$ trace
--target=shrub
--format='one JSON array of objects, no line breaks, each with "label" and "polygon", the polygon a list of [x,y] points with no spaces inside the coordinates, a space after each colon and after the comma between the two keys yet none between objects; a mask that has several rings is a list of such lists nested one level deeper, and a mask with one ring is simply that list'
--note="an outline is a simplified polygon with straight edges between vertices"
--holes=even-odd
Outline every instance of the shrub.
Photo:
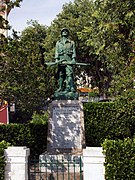
[{"label": "shrub", "polygon": [[105,176],[106,180],[114,179],[119,180],[134,180],[135,178],[135,138],[133,139],[125,138],[127,139],[121,140],[108,140],[106,139],[103,144],[103,152],[105,155]]},{"label": "shrub", "polygon": [[[89,146],[97,146],[95,147],[101,146],[101,145],[106,138],[115,140],[118,139],[123,139],[128,137],[132,138],[134,136],[135,122],[134,110],[135,108],[135,102],[127,102],[121,101],[123,102],[112,102],[88,103],[84,104],[84,113],[85,129],[86,145]],[[27,146],[31,151],[31,155],[33,156],[37,154],[38,155],[44,152],[45,152],[47,144],[47,121],[42,121],[44,117],[44,114],[39,117],[39,115],[34,113],[33,117],[33,121],[29,124],[17,124],[1,125],[0,128],[0,141],[4,140],[11,143],[12,145],[17,146]],[[41,119],[37,124],[38,118],[42,118]]]},{"label": "shrub", "polygon": [[46,111],[44,112],[43,112],[40,114],[39,114],[36,112],[34,112],[32,116],[32,121],[31,119],[30,123],[35,124],[47,124],[49,116],[48,112]]},{"label": "shrub", "polygon": [[86,145],[89,146],[101,146],[101,144],[106,138],[111,139],[123,139],[128,137],[132,138],[134,136],[135,122],[134,110],[135,108],[135,102],[129,102],[125,101],[127,102],[114,102],[86,103],[84,105],[84,117],[85,125]]},{"label": "shrub", "polygon": [[47,125],[37,124],[38,125],[32,124],[10,124],[8,125],[1,125],[0,128],[0,141],[3,140],[4,140],[11,143],[14,146],[27,146],[29,149],[30,147],[31,154],[32,156],[41,154],[42,153],[46,150],[47,140]]},{"label": "shrub", "polygon": [[3,141],[0,142],[0,180],[3,180],[4,179],[4,175],[5,163],[4,150],[5,149],[11,144],[9,143],[7,143],[7,142],[3,140]]}]

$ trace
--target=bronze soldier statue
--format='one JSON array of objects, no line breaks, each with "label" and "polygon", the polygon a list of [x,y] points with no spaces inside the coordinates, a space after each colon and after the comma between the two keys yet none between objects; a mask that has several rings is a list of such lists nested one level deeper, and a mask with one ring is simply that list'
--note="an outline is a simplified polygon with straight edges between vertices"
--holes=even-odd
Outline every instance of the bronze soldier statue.
[{"label": "bronze soldier statue", "polygon": [[89,65],[85,63],[80,63],[76,62],[76,56],[75,43],[68,38],[69,34],[69,30],[67,28],[63,28],[61,31],[61,36],[60,40],[58,40],[56,44],[55,55],[55,62],[46,62],[46,65],[50,66],[57,65],[58,69],[58,79],[57,77],[59,87],[58,88],[55,92],[54,95],[54,99],[59,100],[74,100],[78,99],[78,93],[76,92],[76,88],[74,82],[74,73],[73,69],[74,65],[79,66],[85,66]]},{"label": "bronze soldier statue", "polygon": [[58,92],[64,91],[69,92],[74,92],[75,90],[74,82],[73,65],[74,64],[76,63],[76,59],[75,43],[69,39],[68,38],[69,34],[69,30],[67,28],[63,28],[61,31],[61,38],[58,42],[57,40],[55,54],[56,63],[58,63],[58,77],[59,75],[58,81],[59,87],[57,91]]}]

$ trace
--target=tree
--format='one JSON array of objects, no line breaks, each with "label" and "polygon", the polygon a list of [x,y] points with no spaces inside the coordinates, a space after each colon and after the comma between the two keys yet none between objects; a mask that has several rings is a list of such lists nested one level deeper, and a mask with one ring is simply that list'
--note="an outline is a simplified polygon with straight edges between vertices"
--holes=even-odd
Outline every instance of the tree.
[{"label": "tree", "polygon": [[80,71],[85,71],[92,79],[91,83],[93,87],[98,86],[101,95],[107,95],[111,93],[115,96],[120,95],[124,93],[129,94],[133,91],[133,83],[135,68],[134,69],[135,59],[135,50],[134,52],[135,44],[135,11],[134,13],[135,6],[134,2],[130,0],[121,1],[119,0],[98,0],[94,1],[84,0],[76,0],[72,3],[65,4],[61,13],[60,12],[48,28],[38,24],[37,22],[32,22],[32,24],[22,32],[21,36],[18,36],[14,31],[14,38],[7,41],[2,41],[3,45],[1,52],[1,77],[2,81],[1,86],[1,90],[3,97],[10,97],[10,100],[15,99],[20,112],[28,112],[29,116],[30,117],[34,110],[41,109],[44,107],[46,99],[52,95],[56,87],[54,74],[55,68],[53,69],[44,66],[45,61],[54,60],[55,45],[60,35],[60,32],[63,27],[68,27],[70,34],[70,39],[72,39],[76,42],[77,56],[77,61],[82,62],[87,62],[91,64],[91,66],[83,69],[78,69],[75,74],[81,75]]},{"label": "tree", "polygon": [[54,53],[54,49],[56,41],[58,38],[60,34],[60,30],[64,27],[68,27],[70,32],[70,38],[74,40],[76,42],[77,56],[77,61],[90,63],[90,66],[79,69],[77,69],[76,73],[79,77],[84,76],[81,74],[81,70],[82,71],[86,72],[89,77],[91,77],[91,83],[93,87],[97,86],[99,88],[100,94],[107,94],[106,91],[108,90],[110,82],[112,78],[112,73],[107,67],[106,58],[104,54],[99,53],[103,49],[101,40],[100,33],[102,33],[100,27],[98,28],[101,17],[98,15],[97,17],[97,11],[99,14],[98,6],[97,2],[95,2],[87,0],[75,0],[74,3],[65,4],[62,11],[53,22],[51,26],[48,28],[46,41],[44,45],[45,49],[46,47],[48,48],[45,54],[46,57],[50,57],[47,59],[52,59]]},{"label": "tree", "polygon": [[97,55],[97,60],[100,61],[103,68],[103,74],[106,70],[106,75],[104,76],[104,80],[106,80],[105,77],[109,80],[109,85],[107,89],[111,91],[113,95],[121,95],[125,92],[133,89],[133,81],[135,69],[134,67],[135,57],[134,51],[135,43],[134,45],[135,31],[135,15],[134,13],[135,5],[133,1],[129,0],[122,1],[118,0],[106,0],[102,1],[98,0],[95,3],[95,9],[93,12],[91,20],[91,26],[86,26],[79,35],[80,35],[80,39],[86,39],[85,44],[87,46],[92,47],[93,53]]},{"label": "tree", "polygon": [[1,86],[1,93],[5,99],[8,98],[8,101],[15,101],[16,103],[17,112],[22,120],[22,121],[30,119],[32,114],[36,110],[37,112],[44,108],[47,99],[52,93],[51,87],[49,83],[50,79],[51,79],[48,75],[52,73],[44,67],[44,59],[43,54],[45,50],[42,45],[43,42],[46,37],[46,27],[37,23],[36,21],[32,21],[28,27],[24,30],[19,37],[15,31],[12,37],[8,42],[3,50],[4,51],[4,55],[3,59],[1,76],[2,81]]},{"label": "tree", "polygon": [[135,16],[134,12],[135,6],[134,2],[130,0],[123,1],[117,0],[104,0],[102,1],[98,0],[94,1],[82,0],[75,0],[74,3],[65,4],[62,11],[53,22],[51,26],[48,29],[47,37],[44,46],[47,50],[45,54],[46,57],[52,57],[48,59],[52,59],[54,52],[55,43],[58,38],[60,31],[62,27],[68,27],[70,31],[70,38],[76,42],[77,52],[78,57],[77,58],[78,61],[83,61],[88,62],[91,64],[90,68],[84,69],[82,70],[87,72],[88,76],[91,76],[92,80],[91,82],[92,86],[96,86],[99,88],[100,94],[106,96],[112,94],[113,96],[120,95],[127,91],[132,91],[133,87],[134,71],[135,71],[134,64],[135,59],[134,56],[134,51],[135,43],[134,45],[135,29],[134,25],[135,23]]}]

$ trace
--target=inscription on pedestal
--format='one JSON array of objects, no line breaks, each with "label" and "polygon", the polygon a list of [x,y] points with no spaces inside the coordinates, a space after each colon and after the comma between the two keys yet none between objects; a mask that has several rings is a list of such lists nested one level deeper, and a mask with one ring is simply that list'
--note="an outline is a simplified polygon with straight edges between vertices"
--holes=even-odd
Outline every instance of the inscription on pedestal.
[{"label": "inscription on pedestal", "polygon": [[50,132],[50,138],[49,149],[59,149],[57,150],[64,149],[82,149],[82,136],[83,138],[82,130],[83,128],[81,127],[85,124],[82,125],[82,112],[83,114],[81,107],[78,103],[69,103],[62,103],[60,106],[55,104],[53,105],[52,110],[52,117],[50,120],[50,124],[49,128],[51,129]]},{"label": "inscription on pedestal", "polygon": [[80,117],[80,114],[78,108],[72,107],[63,107],[61,108],[55,107],[53,111],[53,129],[52,129],[54,133],[53,136],[53,142],[55,142],[54,147],[55,148],[62,148],[60,147],[67,148],[81,148],[80,136],[80,132],[81,128],[80,125],[81,125],[79,121]]}]

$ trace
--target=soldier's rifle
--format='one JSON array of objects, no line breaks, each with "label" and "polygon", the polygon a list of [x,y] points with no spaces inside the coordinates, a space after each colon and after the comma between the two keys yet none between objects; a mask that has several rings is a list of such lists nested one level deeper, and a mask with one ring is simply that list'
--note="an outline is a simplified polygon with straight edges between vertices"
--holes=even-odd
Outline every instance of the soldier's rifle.
[{"label": "soldier's rifle", "polygon": [[50,62],[49,62],[44,63],[49,66],[58,65],[75,65],[84,66],[91,65],[88,63],[75,62],[71,62],[71,63],[64,60],[58,60],[60,61]]}]

